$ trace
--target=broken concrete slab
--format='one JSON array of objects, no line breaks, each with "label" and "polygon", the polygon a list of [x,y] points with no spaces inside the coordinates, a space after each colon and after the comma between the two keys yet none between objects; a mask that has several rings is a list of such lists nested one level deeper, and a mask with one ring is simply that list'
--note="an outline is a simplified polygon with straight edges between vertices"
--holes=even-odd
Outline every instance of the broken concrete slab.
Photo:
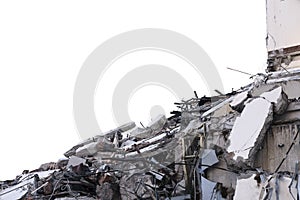
[{"label": "broken concrete slab", "polygon": [[[256,98],[246,104],[244,109],[241,114],[241,116],[237,118],[235,122],[229,137],[230,143],[228,150],[230,152],[235,152],[235,159],[240,156],[245,159],[251,158],[250,151],[254,147],[256,142],[259,136],[263,137],[273,118],[273,105],[268,101],[262,98]],[[259,110],[259,112],[256,111]]]},{"label": "broken concrete slab", "polygon": [[[258,97],[254,99],[250,99],[246,104],[244,109],[241,114],[241,116],[237,118],[231,132],[229,137],[230,143],[228,150],[235,152],[235,157],[240,156],[245,159],[252,157],[256,154],[258,149],[261,144],[267,129],[269,128],[270,124],[273,119],[273,109],[276,114],[280,114],[284,112],[287,108],[287,100],[286,96],[282,91],[281,87],[276,88],[262,94]],[[259,110],[259,112],[256,111]]]},{"label": "broken concrete slab", "polygon": [[132,129],[136,127],[135,122],[131,122],[127,123],[118,127],[118,128],[112,130],[105,133],[100,134],[95,136],[91,138],[89,138],[80,143],[76,145],[66,152],[63,154],[67,157],[69,157],[76,154],[77,149],[86,145],[97,142],[97,141],[99,138],[103,138],[104,136],[107,138],[115,138],[113,137],[117,134],[115,133],[119,133],[121,134]]},{"label": "broken concrete slab", "polygon": [[93,142],[86,145],[77,149],[76,152],[76,156],[81,157],[85,157],[91,155],[93,155],[100,151],[107,151],[112,152],[114,148],[114,144],[106,139],[105,137],[101,137],[99,138],[98,138],[97,142]]},{"label": "broken concrete slab", "polygon": [[150,137],[161,131],[165,124],[166,124],[167,120],[165,116],[166,115],[157,115],[156,118],[151,121],[147,127],[143,128],[138,128],[132,131],[130,134],[131,137],[146,138]]},{"label": "broken concrete slab", "polygon": [[229,104],[231,108],[240,112],[243,110],[244,106],[244,102],[248,99],[249,95],[249,91],[247,90],[242,92],[241,92],[234,96],[234,97],[230,104]]},{"label": "broken concrete slab", "polygon": [[278,87],[270,91],[264,93],[259,96],[263,98],[264,98],[274,104],[274,113],[278,114],[279,115],[286,111],[288,105],[288,101],[287,96],[282,90],[282,87]]},{"label": "broken concrete slab", "polygon": [[32,180],[25,181],[21,183],[4,190],[0,191],[0,200],[8,200],[12,199],[17,200],[22,199],[29,191],[29,184],[33,184],[34,182],[33,178]]}]

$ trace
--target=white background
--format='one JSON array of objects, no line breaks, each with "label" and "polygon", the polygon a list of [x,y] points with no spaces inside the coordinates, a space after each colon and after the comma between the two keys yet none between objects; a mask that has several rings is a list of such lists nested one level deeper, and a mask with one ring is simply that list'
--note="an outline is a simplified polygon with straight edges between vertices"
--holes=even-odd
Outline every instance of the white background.
[{"label": "white background", "polygon": [[[237,89],[249,82],[249,77],[239,73],[227,70],[227,66],[254,74],[258,72],[263,72],[266,64],[266,56],[265,39],[266,35],[265,14],[265,2],[260,0],[200,1],[153,0],[149,1],[134,0],[122,1],[73,1],[1,1],[0,6],[0,152],[1,159],[0,170],[0,180],[13,178],[24,169],[34,169],[44,162],[55,161],[63,156],[64,152],[80,141],[73,118],[73,92],[76,79],[82,64],[90,53],[104,41],[120,33],[140,28],[162,28],[178,32],[197,42],[209,55],[219,70],[226,91],[230,92],[232,87]],[[174,98],[160,88],[141,88],[129,103],[129,112],[133,119],[145,122],[148,117],[152,102],[163,105],[167,113],[172,109]],[[103,130],[112,129],[115,125],[110,118],[109,110],[101,110],[101,105],[97,99],[108,96],[114,88],[106,87],[105,91],[95,95],[96,102],[95,111]],[[198,85],[193,75],[187,73],[182,75],[195,84],[193,86],[201,96],[205,90]],[[148,54],[148,59],[153,58],[158,65],[160,62],[175,63],[176,57],[168,60],[159,60],[161,56]],[[147,102],[141,102],[142,96],[155,90],[159,91],[160,102],[154,94],[147,96]],[[135,63],[141,63],[141,56],[136,56],[137,61],[130,60]],[[103,102],[108,108],[111,103],[109,98]],[[116,77],[111,72],[110,77]]]}]

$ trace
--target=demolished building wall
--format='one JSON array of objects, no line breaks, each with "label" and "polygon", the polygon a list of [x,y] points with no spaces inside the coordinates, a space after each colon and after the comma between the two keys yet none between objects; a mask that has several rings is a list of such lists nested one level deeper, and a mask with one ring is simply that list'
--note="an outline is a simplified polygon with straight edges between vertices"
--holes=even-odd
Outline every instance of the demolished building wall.
[{"label": "demolished building wall", "polygon": [[279,125],[272,125],[267,134],[263,144],[261,148],[256,157],[255,166],[260,167],[265,170],[269,172],[275,172],[276,168],[280,164],[282,160],[286,155],[286,153],[290,147],[291,144],[295,143],[288,155],[285,162],[281,166],[279,170],[282,171],[295,172],[295,161],[300,160],[300,153],[299,155],[300,149],[299,138],[297,138],[295,142],[294,139],[297,134],[300,123],[296,121],[296,123],[285,124]]}]

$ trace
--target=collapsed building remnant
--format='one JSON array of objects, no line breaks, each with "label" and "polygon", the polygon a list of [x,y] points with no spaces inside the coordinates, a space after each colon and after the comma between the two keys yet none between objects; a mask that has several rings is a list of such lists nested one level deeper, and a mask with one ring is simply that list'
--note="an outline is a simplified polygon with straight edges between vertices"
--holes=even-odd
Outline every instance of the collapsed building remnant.
[{"label": "collapsed building remnant", "polygon": [[[295,200],[300,198],[300,178],[299,174],[300,146],[300,57],[299,34],[300,30],[298,24],[300,4],[297,0],[284,1],[280,0],[267,0],[267,20],[268,30],[267,37],[268,59],[267,74],[259,73],[252,76],[254,82],[227,95],[215,90],[220,96],[208,97],[204,96],[199,98],[195,91],[195,98],[175,103],[179,110],[171,112],[172,116],[167,118],[163,115],[159,115],[147,126],[137,127],[134,122],[130,122],[106,133],[100,134],[85,140],[65,152],[65,157],[56,162],[45,163],[33,171],[25,170],[13,180],[0,181],[0,200],[73,200],[77,199],[92,200],[185,200],[189,199],[200,200],[242,200],[246,199],[269,200]],[[286,16],[287,11],[291,12],[294,20]],[[287,32],[292,37],[285,37]]]},{"label": "collapsed building remnant", "polygon": [[[66,158],[62,159],[57,162],[43,164],[36,170],[26,171],[15,179],[0,182],[0,200],[21,199],[105,199],[109,200],[158,199],[244,199],[250,197],[254,199],[292,199],[297,198],[298,192],[299,168],[298,164],[300,147],[299,143],[300,107],[299,99],[300,95],[294,92],[286,85],[272,76],[289,78],[284,71],[282,76],[277,73],[265,75],[270,78],[266,81],[251,84],[232,93],[211,98],[206,97],[196,98],[181,102],[175,103],[180,110],[172,112],[172,116],[168,118],[162,115],[158,116],[146,127],[137,127],[133,121],[113,130],[86,140],[73,147],[64,154]],[[294,80],[298,74],[296,69],[296,73],[291,73],[290,78]],[[272,79],[271,87],[267,84]]]}]

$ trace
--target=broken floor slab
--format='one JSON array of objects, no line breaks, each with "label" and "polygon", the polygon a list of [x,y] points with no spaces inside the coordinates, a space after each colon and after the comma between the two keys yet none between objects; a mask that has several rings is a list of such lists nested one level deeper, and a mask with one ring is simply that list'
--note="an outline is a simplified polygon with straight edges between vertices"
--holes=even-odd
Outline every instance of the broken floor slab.
[{"label": "broken floor slab", "polygon": [[86,145],[77,149],[76,152],[76,156],[81,157],[90,156],[88,155],[93,155],[100,151],[107,151],[112,152],[114,148],[114,144],[106,139],[105,137],[101,137],[95,142],[93,142]]},{"label": "broken floor slab", "polygon": [[269,91],[262,94],[258,97],[253,99],[249,99],[248,102],[245,102],[245,107],[240,116],[236,120],[233,127],[229,137],[230,143],[228,151],[235,153],[235,159],[239,156],[245,159],[252,158],[253,160],[253,155],[255,155],[260,147],[264,138],[266,132],[269,127],[274,115],[273,111],[277,114],[283,113],[287,108],[288,103],[287,98],[280,86]]},{"label": "broken floor slab", "polygon": [[262,98],[256,98],[246,104],[244,109],[241,114],[241,116],[237,118],[235,122],[229,137],[230,144],[227,151],[235,153],[235,159],[239,156],[245,159],[248,159],[250,155],[249,155],[251,148],[253,148],[256,141],[260,134],[263,139],[263,135],[265,132],[273,118],[273,108],[272,104],[268,101]]},{"label": "broken floor slab", "polygon": [[99,139],[104,137],[105,136],[107,138],[114,138],[117,133],[119,133],[121,134],[130,130],[136,127],[136,126],[135,122],[130,122],[125,124],[124,124],[117,128],[109,131],[105,133],[97,135],[91,138],[89,138],[80,143],[76,145],[66,152],[63,154],[67,157],[69,157],[76,154],[76,151],[80,148],[86,145],[97,142]]}]

